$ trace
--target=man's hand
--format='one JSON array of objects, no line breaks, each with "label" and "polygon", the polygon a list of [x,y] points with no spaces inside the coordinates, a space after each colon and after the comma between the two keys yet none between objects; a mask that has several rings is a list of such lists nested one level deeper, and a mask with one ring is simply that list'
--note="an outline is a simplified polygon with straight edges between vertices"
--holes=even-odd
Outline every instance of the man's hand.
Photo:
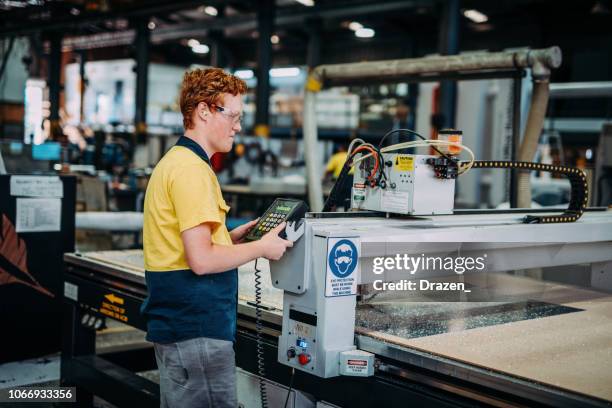
[{"label": "man's hand", "polygon": [[279,260],[283,255],[288,247],[292,247],[294,242],[287,240],[283,239],[278,236],[279,233],[282,232],[286,225],[286,222],[283,222],[263,236],[260,240],[260,244],[263,250],[263,256],[270,260]]},{"label": "man's hand", "polygon": [[230,231],[230,236],[234,244],[241,243],[250,231],[256,224],[259,219],[255,219],[236,228]]}]

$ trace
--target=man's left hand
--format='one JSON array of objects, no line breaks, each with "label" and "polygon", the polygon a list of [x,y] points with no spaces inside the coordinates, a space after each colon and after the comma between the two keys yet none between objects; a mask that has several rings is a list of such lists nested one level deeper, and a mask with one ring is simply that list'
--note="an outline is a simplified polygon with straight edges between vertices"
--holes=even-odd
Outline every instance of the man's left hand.
[{"label": "man's left hand", "polygon": [[245,237],[256,224],[259,219],[255,219],[236,228],[230,231],[230,236],[234,245],[243,241]]}]

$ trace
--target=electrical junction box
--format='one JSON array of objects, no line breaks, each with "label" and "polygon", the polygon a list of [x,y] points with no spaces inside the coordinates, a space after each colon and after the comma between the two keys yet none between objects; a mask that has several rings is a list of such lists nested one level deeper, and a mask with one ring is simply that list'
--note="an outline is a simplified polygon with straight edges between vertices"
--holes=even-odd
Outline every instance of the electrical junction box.
[{"label": "electrical junction box", "polygon": [[436,177],[437,172],[433,165],[426,163],[441,159],[439,156],[386,153],[382,155],[384,164],[383,169],[387,177],[384,188],[380,185],[372,187],[366,178],[374,164],[374,158],[365,159],[356,165],[351,195],[351,205],[353,209],[367,210],[408,215],[421,215],[452,214],[454,206],[455,178],[442,178]]}]

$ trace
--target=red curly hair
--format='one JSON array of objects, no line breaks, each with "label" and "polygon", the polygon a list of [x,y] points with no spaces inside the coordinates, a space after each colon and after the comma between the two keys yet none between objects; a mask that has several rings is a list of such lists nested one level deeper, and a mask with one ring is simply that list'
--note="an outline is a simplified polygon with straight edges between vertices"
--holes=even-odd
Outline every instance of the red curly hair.
[{"label": "red curly hair", "polygon": [[183,78],[180,94],[180,107],[183,118],[184,129],[192,129],[194,126],[193,117],[193,113],[199,103],[204,102],[212,109],[214,109],[214,105],[223,103],[222,94],[227,93],[234,95],[245,94],[247,90],[247,85],[243,80],[218,68],[210,68],[206,69],[196,69],[186,72]]}]

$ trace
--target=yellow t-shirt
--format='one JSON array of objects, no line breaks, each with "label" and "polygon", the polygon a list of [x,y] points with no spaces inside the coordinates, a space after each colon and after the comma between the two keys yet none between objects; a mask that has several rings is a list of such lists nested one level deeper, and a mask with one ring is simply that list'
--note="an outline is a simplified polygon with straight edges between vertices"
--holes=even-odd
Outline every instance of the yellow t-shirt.
[{"label": "yellow t-shirt", "polygon": [[188,148],[181,146],[174,146],[165,155],[156,166],[149,181],[145,197],[144,210],[143,240],[145,269],[149,271],[168,271],[189,269],[181,236],[181,232],[204,223],[211,223],[213,244],[232,245],[231,238],[225,224],[226,214],[230,207],[224,201],[216,175],[208,164]]},{"label": "yellow t-shirt", "polygon": [[[338,178],[347,159],[348,153],[344,151],[345,152],[338,152],[332,155],[329,160],[327,164],[326,171],[332,171],[334,179]],[[349,174],[354,174],[354,168],[350,168]]]}]

